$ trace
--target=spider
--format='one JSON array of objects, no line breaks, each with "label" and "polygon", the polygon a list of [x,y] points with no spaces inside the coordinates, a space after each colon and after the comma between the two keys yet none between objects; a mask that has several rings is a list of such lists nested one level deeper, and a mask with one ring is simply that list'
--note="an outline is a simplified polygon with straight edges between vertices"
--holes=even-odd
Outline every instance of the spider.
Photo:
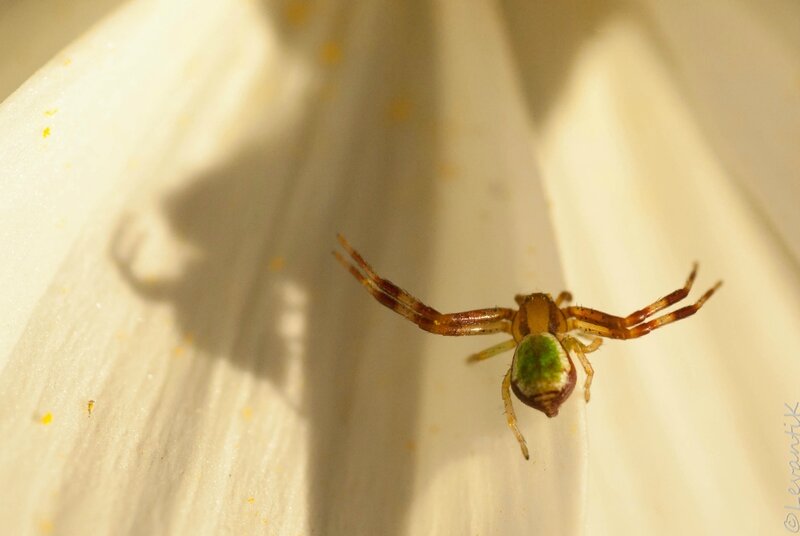
[{"label": "spider", "polygon": [[[658,328],[696,313],[721,285],[721,280],[703,294],[697,302],[649,320],[656,313],[684,299],[691,289],[697,270],[696,262],[683,287],[624,317],[616,316],[587,307],[569,305],[573,296],[565,290],[554,299],[547,292],[514,296],[518,309],[496,307],[444,314],[428,306],[390,281],[380,277],[342,235],[337,234],[338,241],[350,257],[352,263],[336,250],[333,255],[367,290],[380,303],[411,321],[424,330],[432,333],[451,336],[479,335],[503,332],[514,337],[467,357],[469,363],[479,362],[515,348],[511,364],[502,381],[501,391],[507,423],[519,444],[525,459],[529,459],[527,444],[518,427],[510,394],[511,390],[521,402],[542,412],[549,417],[556,417],[560,407],[573,392],[578,377],[570,354],[576,355],[585,372],[584,397],[588,404],[594,370],[586,355],[598,349],[602,343],[602,338],[629,339],[640,337]],[[585,345],[576,334],[592,340]]]}]

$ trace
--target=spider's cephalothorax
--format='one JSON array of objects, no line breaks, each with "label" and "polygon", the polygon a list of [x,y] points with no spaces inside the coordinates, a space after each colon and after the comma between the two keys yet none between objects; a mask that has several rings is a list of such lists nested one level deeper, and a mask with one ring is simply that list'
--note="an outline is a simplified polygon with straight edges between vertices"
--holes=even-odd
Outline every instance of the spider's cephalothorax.
[{"label": "spider's cephalothorax", "polygon": [[[557,333],[565,331],[567,327],[567,320],[563,312],[549,294],[543,293],[536,293],[527,295],[516,295],[515,300],[519,306],[512,322],[512,334],[518,342],[525,336],[531,333],[540,333],[544,332]],[[563,293],[558,299],[564,301],[568,297]]]},{"label": "spider's cephalothorax", "polygon": [[[598,350],[604,338],[628,339],[642,336],[657,328],[694,314],[722,283],[718,282],[693,304],[681,307],[669,313],[647,320],[654,314],[684,299],[691,289],[697,270],[696,263],[683,287],[623,318],[586,307],[561,305],[571,302],[572,296],[564,291],[554,300],[549,294],[541,293],[514,296],[519,309],[497,307],[454,313],[444,314],[426,305],[388,280],[381,278],[342,236],[338,235],[339,242],[350,257],[351,262],[335,251],[334,256],[368,291],[377,301],[413,322],[426,331],[451,336],[486,334],[504,332],[514,337],[468,357],[468,362],[477,362],[515,348],[511,365],[503,378],[501,391],[508,424],[518,441],[525,458],[529,458],[527,445],[517,426],[510,395],[512,390],[520,401],[543,412],[549,417],[556,416],[562,403],[571,395],[578,377],[570,354],[577,356],[585,372],[584,397],[588,403],[594,370],[585,354]],[[579,335],[593,339],[589,345],[585,344],[574,335]]]}]

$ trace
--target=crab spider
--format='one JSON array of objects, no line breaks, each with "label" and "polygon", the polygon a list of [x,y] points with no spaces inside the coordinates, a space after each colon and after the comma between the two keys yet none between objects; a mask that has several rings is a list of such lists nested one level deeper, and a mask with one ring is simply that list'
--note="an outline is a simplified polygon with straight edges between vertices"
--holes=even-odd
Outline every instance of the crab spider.
[{"label": "crab spider", "polygon": [[[527,444],[518,428],[510,394],[512,390],[520,401],[552,417],[557,415],[560,407],[573,392],[578,377],[570,354],[577,356],[585,372],[584,397],[588,403],[594,371],[586,355],[598,349],[602,343],[602,338],[629,339],[640,337],[656,329],[696,313],[721,285],[721,280],[704,293],[698,301],[652,319],[655,314],[687,297],[696,276],[697,266],[696,262],[683,287],[624,317],[620,317],[587,307],[567,305],[573,300],[569,292],[563,291],[554,299],[547,292],[514,296],[518,309],[497,307],[452,313],[442,313],[425,304],[390,281],[380,277],[340,233],[337,238],[350,260],[335,250],[333,255],[367,290],[377,301],[429,332],[449,336],[478,335],[504,332],[514,337],[468,357],[468,362],[475,363],[514,349],[511,365],[503,378],[501,390],[507,422],[519,444],[525,459],[529,459]],[[590,344],[583,344],[576,334],[592,339]]]}]

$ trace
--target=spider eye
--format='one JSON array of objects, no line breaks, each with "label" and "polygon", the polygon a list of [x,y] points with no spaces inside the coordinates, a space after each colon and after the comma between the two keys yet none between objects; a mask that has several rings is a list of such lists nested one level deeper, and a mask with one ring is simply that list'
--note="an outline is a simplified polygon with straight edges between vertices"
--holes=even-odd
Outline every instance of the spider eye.
[{"label": "spider eye", "polygon": [[576,381],[576,372],[570,357],[556,337],[550,333],[540,333],[526,335],[517,346],[512,363],[511,386],[515,394],[522,402],[543,412],[549,417],[557,415],[560,406],[573,391]]}]

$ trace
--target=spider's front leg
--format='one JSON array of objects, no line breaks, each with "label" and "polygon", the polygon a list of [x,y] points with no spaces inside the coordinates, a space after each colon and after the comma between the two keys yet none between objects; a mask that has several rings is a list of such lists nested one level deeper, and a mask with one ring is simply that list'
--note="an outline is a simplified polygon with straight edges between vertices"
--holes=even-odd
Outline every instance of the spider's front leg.
[{"label": "spider's front leg", "polygon": [[556,307],[560,307],[572,301],[573,298],[571,293],[568,291],[561,291],[555,300]]},{"label": "spider's front leg", "polygon": [[[691,290],[699,266],[695,263],[683,287],[672,292],[641,309],[634,312],[624,317],[620,317],[587,307],[573,306],[563,308],[563,312],[568,318],[573,317],[580,321],[605,327],[614,330],[618,333],[623,333],[627,328],[631,328],[640,324],[656,313],[686,298]],[[697,304],[679,309],[688,311],[694,309],[691,314],[699,308],[722,283],[718,282],[715,286],[706,293]]]},{"label": "spider's front leg", "polygon": [[[655,329],[692,315],[697,312],[721,285],[721,280],[699,298],[694,304],[685,306],[651,320],[633,326],[621,325],[619,321],[630,317],[623,318],[592,310],[593,315],[576,315],[567,319],[568,330],[574,329],[608,338],[623,339],[637,338],[646,334]],[[668,296],[652,305],[657,304],[662,301],[667,300]],[[574,308],[566,308],[563,310],[567,311]],[[604,315],[608,318],[603,318],[598,315]]]},{"label": "spider's front leg", "polygon": [[367,290],[378,302],[418,325],[421,329],[438,334],[456,336],[485,334],[501,332],[511,332],[511,322],[516,312],[512,309],[496,307],[456,313],[444,314],[425,304],[390,281],[380,277],[342,235],[337,235],[338,240],[353,262],[348,261],[337,251],[332,252],[336,258]]}]

